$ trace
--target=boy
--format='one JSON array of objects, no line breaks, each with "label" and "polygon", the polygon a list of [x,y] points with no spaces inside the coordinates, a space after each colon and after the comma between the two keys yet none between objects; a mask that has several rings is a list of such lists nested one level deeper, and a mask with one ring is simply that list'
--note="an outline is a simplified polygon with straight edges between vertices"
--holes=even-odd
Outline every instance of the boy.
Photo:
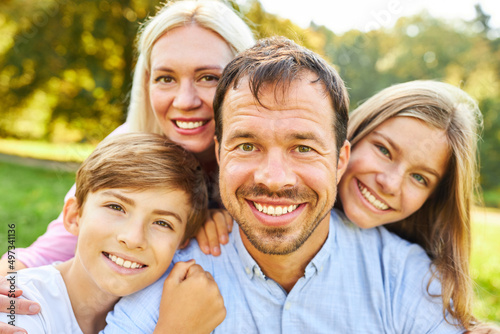
[{"label": "boy", "polygon": [[[24,292],[22,297],[40,302],[42,312],[35,316],[14,315],[15,324],[11,314],[7,315],[7,321],[25,329],[30,333],[96,333],[105,327],[105,316],[122,296],[129,295],[151,284],[161,277],[170,265],[175,251],[192,237],[207,216],[207,193],[203,173],[196,159],[188,152],[161,136],[149,134],[126,134],[112,137],[102,142],[80,167],[76,177],[76,196],[66,202],[63,211],[65,227],[69,232],[79,236],[75,257],[67,262],[19,271],[16,283]],[[222,299],[213,278],[191,261],[176,265],[169,274],[171,295],[197,299],[186,307],[174,309],[169,316],[171,326],[177,330],[179,325],[186,329],[182,319],[197,319],[209,317],[211,323],[217,322],[211,330],[223,320],[225,312]],[[173,309],[162,303],[161,308]]]}]

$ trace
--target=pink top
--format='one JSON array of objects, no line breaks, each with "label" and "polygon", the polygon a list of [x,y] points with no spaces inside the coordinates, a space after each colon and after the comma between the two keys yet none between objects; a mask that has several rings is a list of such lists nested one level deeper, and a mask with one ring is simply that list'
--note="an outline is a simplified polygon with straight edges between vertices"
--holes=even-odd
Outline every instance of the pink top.
[{"label": "pink top", "polygon": [[[77,240],[77,237],[66,231],[63,222],[63,212],[57,218],[49,224],[46,232],[41,236],[31,245],[27,248],[16,248],[16,259],[20,261],[28,267],[35,267],[50,264],[57,261],[66,261],[74,257]],[[112,132],[109,136],[130,132],[129,131],[127,123],[124,123]],[[73,185],[65,197],[64,202],[75,195],[76,185]],[[5,253],[2,258],[7,257]]]}]

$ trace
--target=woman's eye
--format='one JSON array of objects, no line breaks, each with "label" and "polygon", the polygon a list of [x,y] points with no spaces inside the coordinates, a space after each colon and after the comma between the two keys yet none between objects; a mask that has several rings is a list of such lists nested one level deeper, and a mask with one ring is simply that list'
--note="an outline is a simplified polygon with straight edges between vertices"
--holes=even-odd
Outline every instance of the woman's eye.
[{"label": "woman's eye", "polygon": [[155,82],[167,83],[171,83],[175,80],[170,76],[160,76],[155,79]]},{"label": "woman's eye", "polygon": [[382,154],[387,156],[390,157],[390,153],[388,149],[383,146],[379,145],[377,145],[377,147]]},{"label": "woman's eye", "polygon": [[203,81],[208,81],[206,82],[215,81],[217,82],[219,79],[219,77],[212,75],[206,75],[202,76],[200,80]]},{"label": "woman's eye", "polygon": [[109,208],[116,211],[124,212],[123,208],[119,205],[115,204],[112,204],[108,205]]},{"label": "woman's eye", "polygon": [[241,150],[248,152],[250,152],[254,150],[255,149],[254,145],[246,143],[242,144],[238,146]]},{"label": "woman's eye", "polygon": [[420,183],[424,185],[427,185],[427,182],[424,177],[419,174],[414,174],[412,175],[415,180]]},{"label": "woman's eye", "polygon": [[301,145],[296,148],[296,150],[300,153],[306,153],[311,151],[312,149],[312,148],[307,146]]},{"label": "woman's eye", "polygon": [[173,230],[173,229],[172,225],[168,222],[160,220],[156,221],[155,220],[154,224],[164,227],[168,228],[172,230]]}]

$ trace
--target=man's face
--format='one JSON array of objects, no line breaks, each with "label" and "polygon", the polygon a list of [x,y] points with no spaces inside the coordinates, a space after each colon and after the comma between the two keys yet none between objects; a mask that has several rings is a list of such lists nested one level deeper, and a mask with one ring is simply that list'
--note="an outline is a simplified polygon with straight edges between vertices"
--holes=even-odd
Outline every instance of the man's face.
[{"label": "man's face", "polygon": [[[316,78],[313,74],[306,74],[302,79],[294,81],[285,95],[280,95],[280,89],[275,90],[273,86],[262,88],[261,100],[265,108],[257,103],[252,95],[247,80],[242,80],[238,89],[227,91],[223,107],[223,134],[221,142],[216,144],[220,168],[220,189],[223,202],[244,233],[243,240],[247,248],[252,247],[265,254],[288,254],[298,249],[313,235],[320,233],[324,241],[328,232],[329,213],[336,198],[337,183],[347,164],[349,153],[349,143],[345,143],[341,150],[338,166],[333,125],[333,112],[329,97],[320,83],[312,83]],[[320,225],[325,228],[315,230]]]}]

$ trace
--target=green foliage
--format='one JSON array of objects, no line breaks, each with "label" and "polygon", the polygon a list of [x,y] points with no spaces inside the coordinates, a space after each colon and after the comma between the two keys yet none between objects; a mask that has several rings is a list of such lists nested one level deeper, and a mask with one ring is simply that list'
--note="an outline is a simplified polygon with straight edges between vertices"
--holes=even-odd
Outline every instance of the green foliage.
[{"label": "green foliage", "polygon": [[[62,210],[64,196],[74,182],[75,174],[61,171],[52,171],[0,162],[0,189],[3,189],[0,193],[0,235],[7,236],[8,224],[15,224],[16,247],[26,247],[35,241],[37,237],[44,233],[49,222],[56,218]],[[7,237],[1,237],[0,242],[0,254],[7,252]]]}]

